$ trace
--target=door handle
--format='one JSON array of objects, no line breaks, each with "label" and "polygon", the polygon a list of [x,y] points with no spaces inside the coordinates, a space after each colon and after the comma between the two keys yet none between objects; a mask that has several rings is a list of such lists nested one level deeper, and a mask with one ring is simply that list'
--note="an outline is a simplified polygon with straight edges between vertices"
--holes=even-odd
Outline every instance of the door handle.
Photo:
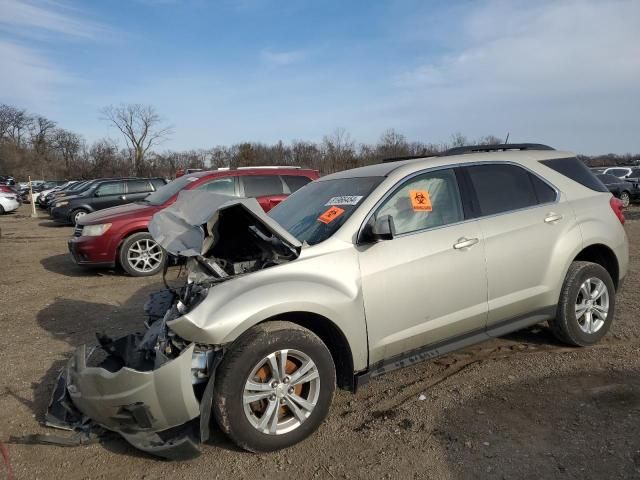
[{"label": "door handle", "polygon": [[560,214],[557,214],[553,212],[549,212],[551,213],[548,213],[544,220],[546,224],[547,223],[553,223],[558,221],[562,219],[564,217]]},{"label": "door handle", "polygon": [[453,246],[453,248],[458,250],[468,248],[474,245],[479,242],[479,238],[473,238],[467,239],[469,238],[461,237]]},{"label": "door handle", "polygon": [[121,195],[123,196],[120,196],[121,201],[122,200],[126,200],[126,196],[125,195]]}]

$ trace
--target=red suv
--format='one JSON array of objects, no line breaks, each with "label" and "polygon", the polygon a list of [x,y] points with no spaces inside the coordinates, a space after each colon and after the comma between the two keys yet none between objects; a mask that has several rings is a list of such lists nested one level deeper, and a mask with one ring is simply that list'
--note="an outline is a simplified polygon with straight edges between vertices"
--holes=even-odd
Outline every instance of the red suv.
[{"label": "red suv", "polygon": [[291,193],[319,177],[318,171],[296,168],[274,167],[254,167],[228,170],[203,171],[183,176],[162,187],[139,202],[106,209],[83,216],[76,225],[73,238],[68,242],[69,250],[75,262],[80,265],[113,267],[119,265],[132,276],[147,276],[156,274],[162,270],[167,259],[166,254],[148,233],[147,227],[150,219],[157,212],[174,203],[180,190],[204,189],[218,193],[236,196],[256,198],[264,210],[268,211],[284,199]]}]

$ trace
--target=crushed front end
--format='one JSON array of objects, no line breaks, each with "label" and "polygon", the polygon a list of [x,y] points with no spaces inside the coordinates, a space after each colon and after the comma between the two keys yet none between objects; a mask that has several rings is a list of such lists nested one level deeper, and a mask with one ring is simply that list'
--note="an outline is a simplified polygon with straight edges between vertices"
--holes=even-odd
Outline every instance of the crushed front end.
[{"label": "crushed front end", "polygon": [[153,294],[145,307],[148,318],[146,331],[114,339],[98,335],[98,345],[90,348],[83,345],[73,355],[59,376],[47,413],[47,424],[54,427],[86,432],[97,426],[118,433],[136,448],[155,455],[170,459],[188,459],[199,455],[201,442],[208,438],[213,382],[215,369],[222,355],[222,349],[185,342],[167,329],[166,322],[180,315],[178,309],[181,304],[176,293],[167,290]]},{"label": "crushed front end", "polygon": [[90,348],[83,346],[77,350],[61,373],[52,396],[46,418],[48,426],[86,432],[104,429],[118,433],[139,450],[170,459],[188,459],[200,454],[199,444],[208,438],[216,367],[222,359],[224,345],[198,343],[197,339],[185,340],[169,327],[174,320],[183,319],[205,301],[216,285],[232,279],[291,261],[299,256],[301,244],[265,214],[254,199],[238,199],[206,192],[182,192],[173,205],[155,214],[149,225],[149,231],[157,242],[169,253],[186,259],[187,276],[183,287],[154,293],[145,307],[147,318],[145,332],[127,335],[116,339],[98,335],[98,344]]}]

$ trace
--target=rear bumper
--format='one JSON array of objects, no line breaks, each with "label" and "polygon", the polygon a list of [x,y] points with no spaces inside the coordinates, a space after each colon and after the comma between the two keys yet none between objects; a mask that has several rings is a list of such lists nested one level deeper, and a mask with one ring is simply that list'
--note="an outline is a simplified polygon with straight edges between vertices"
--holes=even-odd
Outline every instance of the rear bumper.
[{"label": "rear bumper", "polygon": [[21,204],[18,200],[10,200],[6,199],[8,200],[2,202],[3,209],[7,212],[9,212],[17,210]]}]

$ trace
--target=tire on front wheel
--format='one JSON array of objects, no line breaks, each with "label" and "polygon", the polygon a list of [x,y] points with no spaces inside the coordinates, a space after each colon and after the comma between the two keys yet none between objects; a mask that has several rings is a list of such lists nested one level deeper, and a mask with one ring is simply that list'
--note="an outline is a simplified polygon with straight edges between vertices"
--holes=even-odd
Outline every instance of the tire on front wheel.
[{"label": "tire on front wheel", "polygon": [[328,348],[313,332],[290,322],[274,321],[254,326],[237,339],[228,350],[216,372],[213,406],[213,413],[220,428],[241,448],[255,452],[264,452],[278,450],[298,443],[313,433],[327,416],[335,389],[336,377],[334,364]]},{"label": "tire on front wheel", "polygon": [[167,260],[167,254],[148,232],[139,232],[131,235],[125,239],[120,248],[118,262],[127,274],[137,277],[144,276],[152,276],[162,271]]},{"label": "tire on front wheel", "polygon": [[588,346],[596,343],[606,334],[610,327],[615,313],[615,286],[608,271],[599,264],[583,261],[575,261],[570,266],[563,284],[555,319],[549,323],[552,332],[560,341],[575,346]]}]

